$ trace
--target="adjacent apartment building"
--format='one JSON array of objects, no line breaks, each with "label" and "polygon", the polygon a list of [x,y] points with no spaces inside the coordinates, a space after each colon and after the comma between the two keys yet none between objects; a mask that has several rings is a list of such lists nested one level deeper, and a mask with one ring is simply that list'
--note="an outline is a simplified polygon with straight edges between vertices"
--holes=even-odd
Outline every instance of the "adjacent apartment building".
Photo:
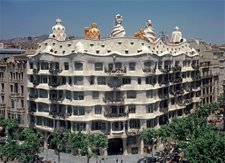
[{"label": "adjacent apartment building", "polygon": [[146,28],[137,32],[134,37],[125,37],[125,30],[122,24],[122,15],[116,15],[115,20],[115,25],[109,38],[103,39],[100,38],[100,31],[95,23],[89,28],[85,28],[85,38],[79,39],[66,40],[65,27],[61,25],[61,20],[57,19],[56,25],[52,27],[52,34],[50,34],[48,39],[39,44],[36,54],[29,56],[27,64],[28,107],[29,107],[30,124],[39,132],[43,134],[45,138],[56,128],[65,128],[73,132],[80,131],[90,133],[100,132],[108,136],[109,142],[108,154],[129,154],[142,153],[146,151],[145,145],[138,137],[138,133],[145,128],[156,128],[163,124],[167,123],[174,117],[181,117],[190,113],[192,109],[198,106],[201,100],[199,62],[199,55],[182,36],[182,34],[177,26],[172,34],[171,40],[164,41],[157,38],[150,20],[147,21]]},{"label": "adjacent apartment building", "polygon": [[[221,92],[219,89],[220,82],[219,81],[220,72],[220,66],[218,57],[216,56],[214,52],[216,52],[211,48],[213,47],[205,42],[197,40],[193,40],[189,42],[191,46],[192,47],[196,49],[197,52],[198,50],[199,56],[200,73],[201,79],[201,103],[202,105],[218,101],[218,97]],[[221,82],[221,88],[222,86],[222,80]]]},{"label": "adjacent apartment building", "polygon": [[3,117],[11,119],[17,119],[19,124],[24,127],[28,127],[28,122],[27,113],[28,115],[27,106],[27,99],[26,94],[27,90],[26,83],[27,79],[26,74],[27,72],[26,67],[26,63],[27,59],[25,55],[24,56],[25,50],[17,49],[2,49],[4,48],[0,49],[0,56],[1,60],[0,61],[0,116]]}]

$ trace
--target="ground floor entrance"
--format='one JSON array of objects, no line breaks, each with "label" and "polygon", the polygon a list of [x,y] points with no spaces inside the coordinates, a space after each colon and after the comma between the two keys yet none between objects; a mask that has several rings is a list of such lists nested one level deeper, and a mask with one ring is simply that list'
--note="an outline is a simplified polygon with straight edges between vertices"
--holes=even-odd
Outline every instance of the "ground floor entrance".
[{"label": "ground floor entrance", "polygon": [[123,154],[123,140],[120,138],[112,138],[114,139],[109,139],[107,153],[108,151],[108,155],[119,155]]}]

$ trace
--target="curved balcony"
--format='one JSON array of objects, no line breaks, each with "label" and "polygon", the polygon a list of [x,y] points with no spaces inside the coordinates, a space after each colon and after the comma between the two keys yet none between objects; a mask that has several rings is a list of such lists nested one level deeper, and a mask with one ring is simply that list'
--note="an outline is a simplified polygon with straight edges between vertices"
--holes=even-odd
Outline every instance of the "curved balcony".
[{"label": "curved balcony", "polygon": [[71,113],[59,113],[55,111],[51,111],[50,110],[49,115],[53,117],[51,118],[60,118],[65,119],[69,117],[70,115],[71,117]]},{"label": "curved balcony", "polygon": [[193,65],[191,65],[194,70],[199,70],[200,66],[199,68],[199,65],[191,64]]},{"label": "curved balcony", "polygon": [[126,73],[127,72],[126,67],[121,67],[123,68],[119,68],[111,69],[105,68],[105,73],[107,73],[111,75],[122,75]]},{"label": "curved balcony", "polygon": [[62,70],[57,68],[50,68],[49,71],[49,73],[55,75],[62,72]]},{"label": "curved balcony", "polygon": [[170,67],[165,67],[163,70],[162,68],[158,70],[161,71],[163,73],[168,73],[172,70],[171,69]]},{"label": "curved balcony", "polygon": [[109,113],[105,112],[104,115],[105,117],[109,118],[113,118],[126,117],[128,116],[128,113]]},{"label": "curved balcony", "polygon": [[33,68],[33,73],[36,74],[40,71],[39,70],[38,68]]},{"label": "curved balcony", "polygon": [[179,65],[174,65],[176,66],[172,67],[172,71],[175,72],[180,72],[181,70],[181,66]]},{"label": "curved balcony", "polygon": [[143,67],[145,68],[142,68],[143,72],[148,73],[155,73],[156,72],[156,68],[147,67]]},{"label": "curved balcony", "polygon": [[107,98],[103,97],[103,101],[108,104],[119,104],[124,102],[125,98],[126,97],[120,96],[122,97],[111,98]]},{"label": "curved balcony", "polygon": [[139,134],[140,130],[139,128],[130,128],[132,129],[128,129],[126,132],[127,135],[130,136],[134,136],[138,134]]},{"label": "curved balcony", "polygon": [[61,102],[65,99],[62,97],[50,96],[49,99],[50,101],[55,102]]}]

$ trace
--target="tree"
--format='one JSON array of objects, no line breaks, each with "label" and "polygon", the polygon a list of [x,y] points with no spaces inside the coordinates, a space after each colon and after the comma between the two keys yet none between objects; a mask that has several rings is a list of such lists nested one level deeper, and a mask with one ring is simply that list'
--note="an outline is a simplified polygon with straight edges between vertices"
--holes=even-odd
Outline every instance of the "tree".
[{"label": "tree", "polygon": [[3,145],[2,145],[1,149],[1,153],[3,160],[7,162],[9,161],[13,161],[19,157],[20,153],[18,145],[16,141],[11,139],[10,137],[5,141],[7,142]]},{"label": "tree", "polygon": [[53,138],[51,141],[51,143],[55,146],[54,151],[55,153],[58,157],[58,162],[60,163],[60,154],[66,147],[68,143],[69,139],[69,135],[70,135],[69,131],[68,131],[61,129],[55,129],[52,134]]},{"label": "tree", "polygon": [[215,162],[220,163],[224,162],[225,158],[225,137],[224,133],[221,133],[213,131],[208,131],[210,132],[205,132],[205,134],[200,136],[196,139],[193,139],[188,145],[186,149],[186,158],[191,162],[199,163],[206,162],[211,163]]},{"label": "tree", "polygon": [[107,148],[108,146],[108,141],[106,136],[102,134],[84,134],[80,132],[76,133],[72,133],[69,140],[70,140],[69,146],[72,151],[79,151],[79,154],[88,156],[87,157],[87,163],[89,163],[90,158],[92,157],[96,157],[97,155],[97,151],[101,149]]},{"label": "tree", "polygon": [[25,163],[34,162],[35,158],[36,160],[39,152],[40,152],[41,147],[40,145],[42,140],[41,139],[40,135],[36,134],[35,132],[28,128],[25,128],[20,134],[21,138],[19,139],[22,141],[18,142],[19,146],[20,154],[18,158],[18,159],[21,163]]},{"label": "tree", "polygon": [[38,154],[40,150],[40,145],[41,139],[39,135],[34,132],[34,131],[27,128],[25,128],[19,127],[18,123],[16,123],[16,120],[4,119],[0,119],[0,126],[3,126],[5,129],[5,140],[3,144],[1,144],[0,153],[3,158],[5,158],[5,161],[9,161],[18,160],[22,163],[28,163],[33,162],[34,158],[35,158],[35,154]]},{"label": "tree", "polygon": [[151,147],[152,151],[152,156],[153,154],[153,150],[154,146],[157,142],[158,134],[157,130],[149,128],[150,129],[143,129],[145,130],[141,131],[140,136],[141,139],[143,139],[145,145],[148,145],[146,146]]}]

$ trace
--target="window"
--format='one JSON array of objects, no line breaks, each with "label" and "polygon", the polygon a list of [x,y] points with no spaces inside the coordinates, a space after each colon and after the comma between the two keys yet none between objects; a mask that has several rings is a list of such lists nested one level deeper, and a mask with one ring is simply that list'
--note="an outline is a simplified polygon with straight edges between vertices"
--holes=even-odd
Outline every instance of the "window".
[{"label": "window", "polygon": [[138,81],[139,86],[141,83],[141,78],[139,76]]},{"label": "window", "polygon": [[11,108],[14,108],[15,106],[14,100],[11,100]]},{"label": "window", "polygon": [[21,94],[25,93],[24,92],[24,86],[21,86]]},{"label": "window", "polygon": [[13,92],[13,85],[10,85],[10,91]]},{"label": "window", "polygon": [[95,81],[95,77],[94,76],[90,76],[90,85],[92,85],[95,83],[94,79]]},{"label": "window", "polygon": [[98,106],[95,106],[95,114],[102,114],[102,107],[100,105],[96,105]]},{"label": "window", "polygon": [[146,93],[146,98],[153,98],[153,90],[147,90]]},{"label": "window", "polygon": [[94,121],[96,122],[92,122],[91,126],[91,130],[105,130],[106,124],[104,122],[98,121]]},{"label": "window", "polygon": [[47,90],[41,89],[39,91],[39,97],[42,98],[47,98],[48,97],[48,93]]},{"label": "window", "polygon": [[49,112],[49,108],[47,104],[43,103],[39,103],[38,106],[38,111],[41,112]]},{"label": "window", "polygon": [[82,71],[83,69],[83,63],[77,62],[75,62],[75,70],[78,71]]},{"label": "window", "polygon": [[24,100],[21,100],[21,106],[23,109],[24,105]]},{"label": "window", "polygon": [[131,98],[132,99],[136,98],[136,91],[127,91],[127,98]]},{"label": "window", "polygon": [[52,119],[44,118],[44,126],[53,127],[53,120]]},{"label": "window", "polygon": [[147,120],[147,128],[154,128],[157,124],[157,119],[149,119],[151,120]]},{"label": "window", "polygon": [[68,62],[64,62],[64,70],[69,70],[69,63]]},{"label": "window", "polygon": [[33,67],[33,62],[31,62],[29,63],[30,69],[33,69],[34,65]]},{"label": "window", "polygon": [[134,128],[139,129],[140,127],[140,120],[138,119],[134,119],[130,120],[130,128]]},{"label": "window", "polygon": [[118,69],[122,68],[122,63],[118,62],[115,63],[115,68]]},{"label": "window", "polygon": [[95,71],[102,71],[103,69],[103,63],[97,62],[99,63],[95,63]]},{"label": "window", "polygon": [[66,99],[72,100],[71,99],[71,92],[70,91],[66,91]]},{"label": "window", "polygon": [[73,122],[73,130],[76,131],[85,131],[86,129],[86,123],[80,122]]},{"label": "window", "polygon": [[98,77],[97,80],[98,85],[106,85],[106,77]]},{"label": "window", "polygon": [[129,65],[129,70],[131,71],[135,71],[136,63],[134,62],[130,62]]},{"label": "window", "polygon": [[146,113],[154,113],[152,112],[156,111],[156,104],[154,103],[155,104],[150,104],[146,106]]},{"label": "window", "polygon": [[147,68],[151,67],[151,61],[146,61],[148,62],[144,62],[144,67],[148,67]]},{"label": "window", "polygon": [[128,136],[127,141],[127,145],[135,145],[137,142],[136,136]]},{"label": "window", "polygon": [[3,92],[4,90],[4,83],[1,83],[1,88]]},{"label": "window", "polygon": [[124,83],[122,84],[131,84],[131,77],[124,77],[122,82]]},{"label": "window", "polygon": [[84,92],[74,92],[74,100],[84,100]]},{"label": "window", "polygon": [[75,76],[77,77],[74,77],[74,84],[77,85],[83,85],[83,77],[79,76]]},{"label": "window", "polygon": [[129,113],[136,113],[136,106],[135,105],[131,105],[127,107],[129,108],[128,109]]},{"label": "window", "polygon": [[47,76],[40,76],[40,82],[43,83],[47,83],[48,79]]},{"label": "window", "polygon": [[42,125],[42,117],[37,117],[36,125],[37,124],[38,125]]},{"label": "window", "polygon": [[84,107],[74,107],[73,110],[73,115],[79,116],[84,115],[85,115],[85,111]]},{"label": "window", "polygon": [[44,70],[48,70],[49,68],[49,63],[47,62],[41,62],[41,69]]},{"label": "window", "polygon": [[99,92],[97,91],[93,91],[93,95],[92,93],[93,99],[99,99]]},{"label": "window", "polygon": [[15,83],[14,88],[14,92],[17,93],[18,93],[18,83]]},{"label": "window", "polygon": [[4,102],[4,96],[2,94],[1,98],[1,102]]}]

